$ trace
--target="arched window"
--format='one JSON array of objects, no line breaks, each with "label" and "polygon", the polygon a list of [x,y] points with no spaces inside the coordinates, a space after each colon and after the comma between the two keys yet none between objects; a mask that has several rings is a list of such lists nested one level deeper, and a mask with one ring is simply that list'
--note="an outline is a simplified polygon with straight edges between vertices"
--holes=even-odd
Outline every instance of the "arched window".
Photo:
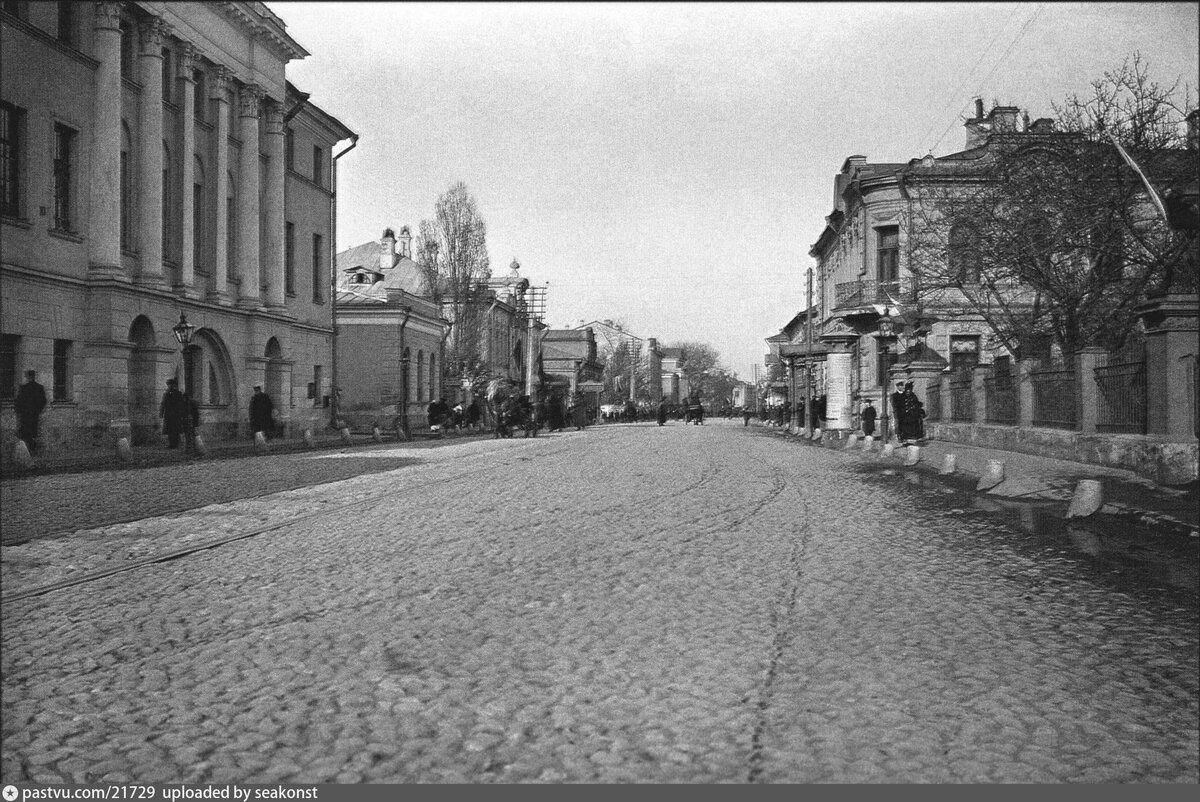
[{"label": "arched window", "polygon": [[425,399],[425,393],[424,370],[425,367],[423,351],[418,351],[416,377],[417,384],[416,389],[416,400],[422,403]]},{"label": "arched window", "polygon": [[964,224],[956,224],[951,227],[948,240],[950,279],[957,284],[978,283],[980,278],[978,243],[976,232],[969,226]]},{"label": "arched window", "polygon": [[134,238],[133,203],[134,195],[133,186],[132,139],[128,123],[122,119],[120,163],[120,247],[124,250],[130,251],[135,249]]},{"label": "arched window", "polygon": [[207,215],[205,183],[205,172],[202,160],[199,156],[195,156],[193,192],[193,263],[196,270],[205,273],[208,235],[206,223]]}]

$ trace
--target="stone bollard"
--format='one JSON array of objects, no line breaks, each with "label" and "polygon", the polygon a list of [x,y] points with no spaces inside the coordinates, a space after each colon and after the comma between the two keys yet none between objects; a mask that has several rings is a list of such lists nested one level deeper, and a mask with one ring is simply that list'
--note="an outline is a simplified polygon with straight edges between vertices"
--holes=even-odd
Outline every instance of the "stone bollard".
[{"label": "stone bollard", "polygon": [[405,442],[409,441],[409,437],[403,426],[401,424],[397,424],[395,428],[395,436],[398,441]]},{"label": "stone bollard", "polygon": [[1078,482],[1068,510],[1065,516],[1068,519],[1086,517],[1092,515],[1102,507],[1102,486],[1100,480],[1090,479],[1085,479]]},{"label": "stone bollard", "polygon": [[956,469],[956,455],[952,453],[948,453],[944,455],[941,467],[939,470],[939,475],[949,475],[955,473]]},{"label": "stone bollard", "polygon": [[263,431],[254,432],[254,440],[255,450],[259,453],[266,453],[269,451],[269,447]]},{"label": "stone bollard", "polygon": [[17,440],[13,449],[13,460],[15,465],[22,469],[29,469],[33,467],[34,463],[32,455],[25,441],[21,440]]},{"label": "stone bollard", "polygon": [[852,432],[847,437],[845,445],[845,449],[848,450],[854,448],[858,440],[857,434]]},{"label": "stone bollard", "polygon": [[862,451],[869,451],[873,450],[874,440],[873,435],[866,435],[862,440]]},{"label": "stone bollard", "polygon": [[314,443],[314,434],[312,428],[307,428],[303,431],[302,438],[303,436],[303,441],[306,447],[313,447]]},{"label": "stone bollard", "polygon": [[382,432],[379,426],[375,426],[372,433],[374,441],[377,443],[383,442]]},{"label": "stone bollard", "polygon": [[911,445],[907,447],[907,457],[904,463],[905,466],[915,466],[920,460],[920,448],[917,446]]},{"label": "stone bollard", "polygon": [[352,443],[351,432],[349,427],[342,427],[339,431],[342,442],[348,445]]},{"label": "stone bollard", "polygon": [[194,452],[201,457],[206,457],[208,454],[208,449],[201,435],[195,434],[193,440]]},{"label": "stone bollard", "polygon": [[895,445],[889,441],[883,445],[880,455],[881,458],[884,458],[893,456],[894,452]]},{"label": "stone bollard", "polygon": [[116,455],[119,461],[123,463],[129,463],[132,459],[132,450],[128,438],[122,437],[117,440],[116,447]]},{"label": "stone bollard", "polygon": [[819,441],[822,439],[822,430],[819,428],[814,428],[812,431],[811,438],[812,440]]},{"label": "stone bollard", "polygon": [[989,460],[986,471],[977,483],[976,490],[987,490],[992,488],[1004,481],[1005,477],[1005,463],[1000,460]]}]

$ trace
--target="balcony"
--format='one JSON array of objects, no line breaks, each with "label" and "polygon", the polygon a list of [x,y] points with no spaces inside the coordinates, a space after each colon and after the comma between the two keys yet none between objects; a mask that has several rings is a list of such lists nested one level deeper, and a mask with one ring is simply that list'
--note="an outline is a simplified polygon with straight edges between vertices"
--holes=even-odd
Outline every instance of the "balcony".
[{"label": "balcony", "polygon": [[835,309],[844,309],[877,304],[914,303],[917,295],[917,285],[914,279],[907,277],[898,280],[881,282],[873,280],[855,281],[835,284]]}]

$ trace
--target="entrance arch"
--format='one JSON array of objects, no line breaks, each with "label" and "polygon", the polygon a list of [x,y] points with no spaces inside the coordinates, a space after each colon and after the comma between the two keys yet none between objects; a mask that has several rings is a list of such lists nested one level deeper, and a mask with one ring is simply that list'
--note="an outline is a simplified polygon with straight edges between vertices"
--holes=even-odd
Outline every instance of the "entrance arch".
[{"label": "entrance arch", "polygon": [[147,316],[139,315],[131,324],[127,340],[133,345],[127,361],[127,398],[131,445],[146,445],[156,442],[159,428],[157,404],[157,366],[159,349],[156,344],[154,326]]}]

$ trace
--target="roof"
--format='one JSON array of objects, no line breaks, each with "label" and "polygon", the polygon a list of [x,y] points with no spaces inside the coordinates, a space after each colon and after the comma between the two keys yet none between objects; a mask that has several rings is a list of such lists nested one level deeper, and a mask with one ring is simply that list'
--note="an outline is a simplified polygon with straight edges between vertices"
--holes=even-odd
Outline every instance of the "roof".
[{"label": "roof", "polygon": [[[380,267],[382,245],[378,242],[368,242],[337,254],[336,259],[339,287],[343,289],[351,287],[368,295],[384,297],[388,289],[401,289],[410,294],[425,297],[431,296],[430,288],[419,264],[407,257],[393,255],[391,268]],[[359,270],[382,274],[383,279],[368,285],[350,285],[344,279],[352,272]]]}]

